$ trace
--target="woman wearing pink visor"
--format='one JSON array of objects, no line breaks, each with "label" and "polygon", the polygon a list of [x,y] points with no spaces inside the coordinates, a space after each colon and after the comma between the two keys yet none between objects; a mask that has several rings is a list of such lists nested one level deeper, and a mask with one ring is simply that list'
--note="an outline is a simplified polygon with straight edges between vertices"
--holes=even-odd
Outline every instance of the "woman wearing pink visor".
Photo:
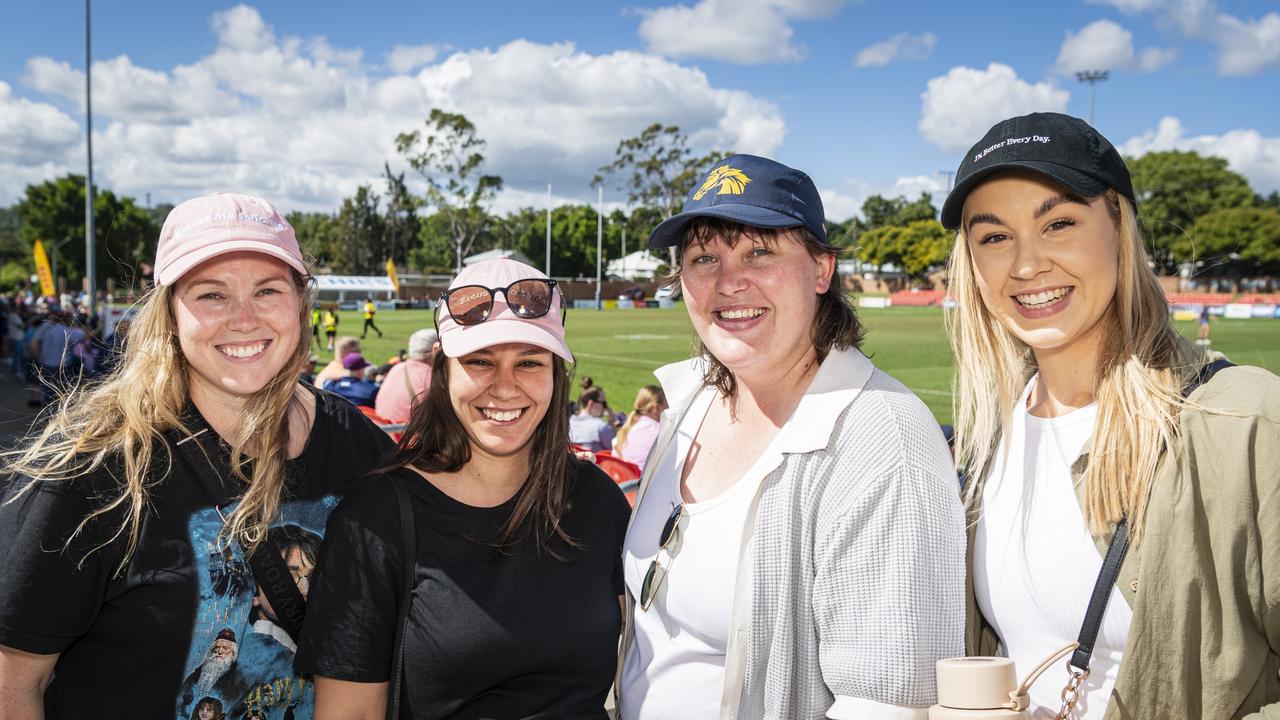
[{"label": "woman wearing pink visor", "polygon": [[630,506],[603,471],[570,455],[567,433],[570,352],[565,343],[560,294],[553,281],[532,267],[504,258],[467,267],[442,296],[437,320],[442,351],[434,357],[430,387],[412,413],[392,467],[347,496],[334,513],[312,592],[297,669],[316,676],[317,718],[383,718],[399,710],[404,718],[605,718],[604,699],[613,680],[623,586],[620,553]]},{"label": "woman wearing pink visor", "polygon": [[291,226],[268,202],[255,197],[220,192],[182,202],[169,213],[160,235],[155,262],[156,285],[140,303],[120,363],[103,381],[76,389],[6,462],[0,490],[0,718],[68,718],[119,713],[141,718],[188,718],[218,708],[229,717],[311,718],[312,684],[293,673],[292,659],[325,520],[351,481],[390,457],[390,439],[345,400],[297,382],[310,343],[307,269]]}]

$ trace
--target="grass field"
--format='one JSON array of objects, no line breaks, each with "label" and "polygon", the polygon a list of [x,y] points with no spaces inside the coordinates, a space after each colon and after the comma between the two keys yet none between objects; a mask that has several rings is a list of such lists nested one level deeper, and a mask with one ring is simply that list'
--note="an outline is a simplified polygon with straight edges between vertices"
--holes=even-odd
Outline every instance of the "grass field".
[{"label": "grass field", "polygon": [[[607,392],[611,406],[620,411],[629,409],[637,390],[643,385],[657,383],[651,372],[662,365],[689,357],[694,347],[692,329],[682,303],[672,309],[614,310],[569,310],[566,325],[569,344],[578,360],[576,377],[589,376]],[[950,392],[952,357],[943,329],[943,311],[937,308],[863,308],[858,311],[868,333],[863,349],[881,369],[899,379],[921,397],[941,423],[951,421]],[[1280,373],[1280,320],[1216,320],[1212,326],[1213,348],[1226,354],[1237,364],[1257,365]],[[379,312],[376,319],[385,336],[382,340],[371,334],[363,343],[370,362],[383,362],[406,346],[407,335],[422,327],[432,327],[431,312],[423,310]],[[363,321],[359,312],[344,312],[339,327],[340,334],[358,333]],[[1195,321],[1176,323],[1180,332],[1194,339]],[[320,353],[326,361],[330,354]]]}]

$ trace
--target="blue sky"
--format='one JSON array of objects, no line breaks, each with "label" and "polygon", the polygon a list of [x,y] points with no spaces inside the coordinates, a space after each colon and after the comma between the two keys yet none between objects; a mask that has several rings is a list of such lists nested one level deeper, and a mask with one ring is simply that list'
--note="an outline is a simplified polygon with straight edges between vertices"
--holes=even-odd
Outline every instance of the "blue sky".
[{"label": "blue sky", "polygon": [[[95,173],[101,185],[158,204],[222,188],[261,194],[287,209],[332,210],[361,183],[376,182],[384,161],[403,168],[393,148],[394,133],[415,127],[433,106],[468,115],[488,142],[489,169],[508,181],[496,210],[544,204],[546,183],[553,183],[555,202],[594,200],[588,182],[594,169],[610,161],[617,142],[655,121],[678,124],[691,135],[695,149],[728,148],[767,155],[808,171],[823,192],[831,219],[848,218],[868,194],[945,192],[944,172],[997,119],[1038,109],[1088,114],[1088,89],[1073,78],[1075,68],[1109,67],[1112,78],[1098,87],[1096,125],[1129,155],[1175,148],[1222,156],[1264,193],[1280,188],[1280,10],[1276,3],[1199,0],[1069,0],[1057,3],[937,3],[825,0],[689,0],[674,2],[413,3],[259,2],[241,5],[188,0],[177,3],[99,2],[94,6]],[[26,184],[83,169],[83,4],[56,0],[6,12],[0,31],[0,205],[13,203]]]}]

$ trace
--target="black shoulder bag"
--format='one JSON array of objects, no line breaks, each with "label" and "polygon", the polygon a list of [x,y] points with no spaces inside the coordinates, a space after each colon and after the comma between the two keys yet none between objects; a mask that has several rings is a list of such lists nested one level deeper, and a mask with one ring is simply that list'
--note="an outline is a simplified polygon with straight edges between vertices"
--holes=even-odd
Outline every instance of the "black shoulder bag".
[{"label": "black shoulder bag", "polygon": [[[280,548],[267,538],[253,552],[248,554],[247,559],[257,585],[264,593],[275,613],[275,621],[296,643],[300,640],[305,611],[305,601],[286,563]],[[221,504],[200,467],[205,467],[216,476],[222,478],[231,477],[230,467],[224,452],[214,433],[206,425],[194,434],[173,443],[175,459],[181,462],[197,481],[222,518]]]},{"label": "black shoulder bag", "polygon": [[395,491],[399,513],[403,556],[402,563],[401,595],[399,603],[398,615],[393,646],[392,665],[389,683],[386,720],[398,720],[404,670],[403,665],[403,644],[414,585],[416,565],[416,529],[409,496],[402,479],[397,475],[391,475],[390,480]]},{"label": "black shoulder bag", "polygon": [[[1092,593],[1083,623],[1077,641],[1077,645],[1068,663],[1069,680],[1062,694],[1063,703],[1057,717],[1065,719],[1078,700],[1079,687],[1089,675],[1090,661],[1110,595],[1110,590],[1114,585],[1128,548],[1129,538],[1126,518],[1121,518],[1115,529]],[[1219,371],[1234,365],[1226,359],[1222,358],[1203,366],[1192,381],[1182,389],[1183,398],[1187,397],[1196,389],[1210,380]]]}]

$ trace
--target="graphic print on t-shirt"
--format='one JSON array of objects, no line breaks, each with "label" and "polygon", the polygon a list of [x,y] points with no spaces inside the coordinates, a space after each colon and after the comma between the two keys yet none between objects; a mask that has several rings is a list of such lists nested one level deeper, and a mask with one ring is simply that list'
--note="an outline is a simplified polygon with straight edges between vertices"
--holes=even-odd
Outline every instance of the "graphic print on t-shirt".
[{"label": "graphic print on t-shirt", "polygon": [[[190,518],[189,529],[200,588],[197,615],[176,708],[177,718],[249,718],[255,720],[305,720],[314,716],[314,693],[310,682],[293,671],[294,641],[275,621],[274,612],[264,594],[259,589],[239,543],[217,540],[225,520],[235,508],[234,504],[219,511],[213,507],[196,513]],[[282,504],[278,520],[269,531],[270,546],[278,548],[305,598],[309,587],[309,577],[315,566],[326,521],[339,499],[331,495],[323,498]]]}]

